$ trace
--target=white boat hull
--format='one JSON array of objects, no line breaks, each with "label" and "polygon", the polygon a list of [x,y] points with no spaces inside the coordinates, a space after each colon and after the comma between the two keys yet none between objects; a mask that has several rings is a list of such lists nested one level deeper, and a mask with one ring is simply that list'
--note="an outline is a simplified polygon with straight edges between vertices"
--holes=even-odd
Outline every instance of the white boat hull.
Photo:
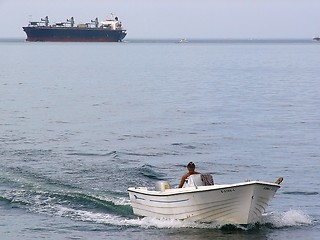
[{"label": "white boat hull", "polygon": [[162,191],[147,190],[146,188],[128,188],[129,195],[134,214],[141,216],[146,216],[159,218],[178,219],[189,219],[195,221],[208,222],[217,221],[225,224],[228,223],[245,225],[257,222],[266,209],[269,203],[272,199],[280,186],[278,184],[254,181],[235,184],[191,187],[176,189],[166,189]]}]

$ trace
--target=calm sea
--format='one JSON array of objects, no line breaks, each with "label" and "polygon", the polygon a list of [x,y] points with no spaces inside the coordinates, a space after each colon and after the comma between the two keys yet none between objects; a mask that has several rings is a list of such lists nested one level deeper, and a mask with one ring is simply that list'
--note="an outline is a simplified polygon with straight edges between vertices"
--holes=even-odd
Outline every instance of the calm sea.
[{"label": "calm sea", "polygon": [[[320,163],[320,43],[309,41],[198,41],[180,44],[174,41],[130,41],[123,43],[28,43],[21,41],[0,41],[0,239],[56,239],[238,239],[319,239],[320,231],[319,175]],[[157,180],[167,180],[171,186],[176,187],[188,161],[195,161],[198,171],[212,173],[216,183],[234,183],[249,180],[275,181],[280,176],[284,176],[284,182],[259,223],[246,230],[231,226],[220,226],[216,224],[148,218],[139,218],[133,215],[127,192],[129,186],[153,186]]]}]

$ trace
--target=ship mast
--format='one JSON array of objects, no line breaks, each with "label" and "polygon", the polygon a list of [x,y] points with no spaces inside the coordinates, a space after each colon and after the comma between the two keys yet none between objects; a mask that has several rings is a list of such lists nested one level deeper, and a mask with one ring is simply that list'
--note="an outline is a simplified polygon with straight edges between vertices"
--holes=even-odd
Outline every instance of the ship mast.
[{"label": "ship mast", "polygon": [[47,15],[43,20],[41,17],[41,21],[44,21],[46,27],[48,27],[49,23],[49,19]]},{"label": "ship mast", "polygon": [[96,29],[97,27],[98,29],[99,23],[98,19],[96,16],[95,20],[91,20],[91,23],[94,23]]},{"label": "ship mast", "polygon": [[72,26],[70,27],[74,27],[74,17],[71,17],[69,21],[69,19],[67,19],[67,23],[68,23]]}]

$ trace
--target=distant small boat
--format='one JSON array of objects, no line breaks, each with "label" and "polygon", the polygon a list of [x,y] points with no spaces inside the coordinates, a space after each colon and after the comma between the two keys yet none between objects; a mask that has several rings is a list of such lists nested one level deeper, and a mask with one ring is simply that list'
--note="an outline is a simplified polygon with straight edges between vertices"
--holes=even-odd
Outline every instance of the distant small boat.
[{"label": "distant small boat", "polygon": [[320,37],[318,36],[316,37],[315,38],[314,36],[313,41],[320,41]]},{"label": "distant small boat", "polygon": [[[157,182],[154,190],[150,190],[145,187],[130,187],[128,190],[134,214],[142,216],[171,219],[187,219],[195,221],[206,222],[217,221],[226,224],[237,224],[244,225],[253,224],[258,221],[279,188],[283,178],[281,177],[274,183],[259,181],[252,181],[233,184],[214,184],[211,175],[206,174],[205,179],[202,174],[194,174],[189,177],[183,188],[179,188],[171,189],[168,183],[164,181]],[[205,180],[211,178],[211,181]]]},{"label": "distant small boat", "polygon": [[188,43],[188,40],[185,38],[181,39],[180,39],[178,43]]}]

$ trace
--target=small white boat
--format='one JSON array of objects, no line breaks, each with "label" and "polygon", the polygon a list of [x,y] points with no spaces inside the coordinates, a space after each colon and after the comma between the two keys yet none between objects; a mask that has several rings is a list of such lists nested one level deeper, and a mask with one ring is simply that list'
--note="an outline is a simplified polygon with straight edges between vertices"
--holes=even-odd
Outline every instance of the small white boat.
[{"label": "small white boat", "polygon": [[203,174],[194,174],[189,177],[183,188],[170,189],[169,184],[164,181],[157,182],[154,190],[150,190],[145,187],[130,187],[128,190],[130,199],[134,214],[139,216],[143,216],[170,219],[188,219],[193,221],[210,222],[215,221],[224,224],[237,224],[244,225],[256,223],[265,211],[269,203],[272,199],[279,188],[283,178],[279,178],[276,183],[272,183],[260,181],[250,181],[233,184],[217,184],[206,186],[206,182]]},{"label": "small white boat", "polygon": [[188,40],[185,38],[181,39],[180,39],[178,43],[188,43]]}]

